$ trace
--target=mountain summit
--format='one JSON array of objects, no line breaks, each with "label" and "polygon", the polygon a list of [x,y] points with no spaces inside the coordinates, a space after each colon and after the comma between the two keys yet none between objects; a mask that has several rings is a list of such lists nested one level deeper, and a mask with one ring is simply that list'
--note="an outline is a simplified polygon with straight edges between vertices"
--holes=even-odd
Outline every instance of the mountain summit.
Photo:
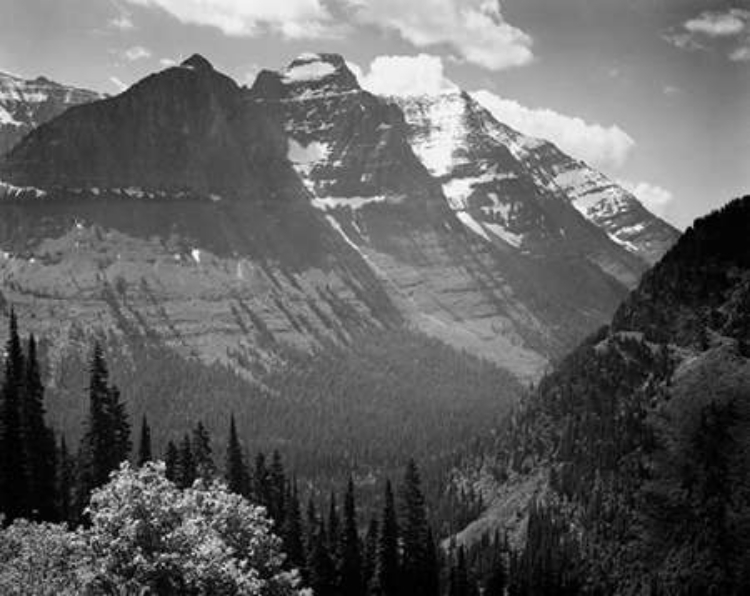
[{"label": "mountain summit", "polygon": [[307,53],[299,56],[295,59],[284,69],[280,71],[263,70],[259,74],[252,88],[253,95],[270,99],[307,99],[317,96],[354,92],[361,90],[358,81],[347,65],[343,57],[337,54],[325,53]]}]

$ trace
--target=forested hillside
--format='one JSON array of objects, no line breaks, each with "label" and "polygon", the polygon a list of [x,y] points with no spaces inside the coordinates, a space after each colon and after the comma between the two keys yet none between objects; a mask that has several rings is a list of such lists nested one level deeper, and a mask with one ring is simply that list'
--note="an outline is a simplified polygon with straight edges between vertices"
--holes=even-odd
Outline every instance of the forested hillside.
[{"label": "forested hillside", "polygon": [[531,478],[544,478],[518,514],[528,520],[520,527],[508,518],[495,520],[519,533],[516,579],[518,594],[744,594],[750,587],[750,366],[747,347],[750,336],[746,321],[750,296],[750,264],[747,244],[750,228],[750,197],[745,197],[696,222],[669,253],[652,269],[615,315],[612,325],[593,335],[549,373],[515,412],[488,459],[506,486],[484,516],[497,515]]}]

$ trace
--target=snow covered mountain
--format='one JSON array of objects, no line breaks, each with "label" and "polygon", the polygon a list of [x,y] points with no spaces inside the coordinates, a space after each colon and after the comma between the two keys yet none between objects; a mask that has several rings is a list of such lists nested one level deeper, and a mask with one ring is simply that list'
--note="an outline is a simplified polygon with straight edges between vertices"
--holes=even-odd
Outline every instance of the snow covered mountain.
[{"label": "snow covered mountain", "polygon": [[[610,239],[649,264],[653,264],[678,239],[678,231],[646,209],[634,196],[599,172],[565,154],[550,142],[526,136],[499,122],[473,98],[461,91],[447,91],[439,95],[402,98],[392,98],[403,110],[411,129],[410,137],[415,150],[431,173],[442,181],[444,191],[454,209],[466,220],[473,219],[476,228],[501,237],[520,248],[526,235],[520,230],[536,197],[557,197],[569,202],[588,220],[606,233]],[[614,274],[630,286],[634,282],[625,271]],[[549,222],[537,221],[528,232],[540,232],[539,224],[549,228]],[[595,252],[592,259],[602,259]],[[560,227],[563,234],[571,231]],[[547,233],[554,234],[554,229],[547,229]]]},{"label": "snow covered mountain", "polygon": [[569,196],[522,162],[510,149],[541,144],[503,126],[464,92],[429,98],[398,99],[377,97],[363,90],[339,55],[306,53],[278,72],[262,71],[249,94],[249,101],[263,108],[288,133],[288,157],[312,194],[311,202],[350,246],[354,247],[372,267],[409,322],[425,332],[498,361],[510,369],[531,376],[584,328],[588,329],[634,285],[648,264],[578,212]]},{"label": "snow covered mountain", "polygon": [[0,155],[6,152],[27,133],[38,126],[50,120],[72,106],[91,102],[102,98],[102,95],[92,91],[62,85],[42,77],[31,80],[26,80],[0,71]]},{"label": "snow covered mountain", "polygon": [[31,132],[0,161],[0,271],[3,299],[34,315],[29,325],[43,335],[64,336],[76,328],[108,328],[162,338],[168,345],[209,362],[221,362],[252,378],[256,366],[272,366],[290,348],[308,351],[344,343],[369,328],[409,327],[498,363],[522,379],[534,378],[553,359],[605,320],[647,267],[637,236],[624,238],[623,228],[639,224],[602,213],[597,220],[579,209],[589,187],[565,184],[565,155],[545,159],[551,145],[524,137],[502,125],[465,93],[395,100],[364,92],[340,55],[306,53],[279,72],[262,71],[251,89],[241,88],[198,55],[144,79],[120,95],[69,110]]}]

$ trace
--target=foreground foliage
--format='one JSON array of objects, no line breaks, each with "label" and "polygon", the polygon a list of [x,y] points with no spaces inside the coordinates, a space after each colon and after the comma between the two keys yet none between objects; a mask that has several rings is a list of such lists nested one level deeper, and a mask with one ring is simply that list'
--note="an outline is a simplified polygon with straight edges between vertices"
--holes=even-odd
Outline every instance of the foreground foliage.
[{"label": "foreground foliage", "polygon": [[282,596],[300,594],[297,571],[285,569],[280,539],[271,533],[271,523],[264,510],[229,492],[223,484],[215,482],[209,486],[200,482],[187,489],[180,489],[166,479],[164,464],[148,463],[136,471],[125,462],[107,485],[93,492],[89,510],[90,526],[69,532],[63,526],[18,520],[0,533],[0,593],[10,595],[125,594],[261,596]]}]

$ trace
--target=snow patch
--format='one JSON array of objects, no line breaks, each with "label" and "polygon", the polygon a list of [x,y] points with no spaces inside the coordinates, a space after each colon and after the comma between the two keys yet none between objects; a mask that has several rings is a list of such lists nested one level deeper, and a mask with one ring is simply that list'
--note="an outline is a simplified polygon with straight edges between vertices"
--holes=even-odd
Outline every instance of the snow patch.
[{"label": "snow patch", "polygon": [[484,227],[502,240],[516,248],[520,248],[523,240],[523,235],[511,232],[500,225],[495,223],[484,223]]},{"label": "snow patch", "polygon": [[202,250],[195,248],[191,250],[191,256],[197,265],[201,263],[201,251]]},{"label": "snow patch", "polygon": [[390,198],[379,195],[368,197],[330,197],[316,198],[312,200],[312,205],[316,208],[325,211],[344,207],[349,208],[355,211],[369,204],[389,202],[400,202],[400,200],[394,197]]},{"label": "snow patch", "polygon": [[486,232],[480,223],[475,220],[468,212],[464,211],[457,211],[456,214],[459,220],[468,228],[472,231],[485,239],[489,241],[490,239]]},{"label": "snow patch", "polygon": [[0,125],[5,125],[18,127],[23,125],[22,123],[17,121],[4,107],[0,105]]},{"label": "snow patch", "polygon": [[478,176],[461,178],[455,178],[443,184],[443,191],[452,210],[463,210],[467,208],[467,200],[471,195],[477,185],[488,183],[498,179],[498,175],[491,172],[487,172]]}]

